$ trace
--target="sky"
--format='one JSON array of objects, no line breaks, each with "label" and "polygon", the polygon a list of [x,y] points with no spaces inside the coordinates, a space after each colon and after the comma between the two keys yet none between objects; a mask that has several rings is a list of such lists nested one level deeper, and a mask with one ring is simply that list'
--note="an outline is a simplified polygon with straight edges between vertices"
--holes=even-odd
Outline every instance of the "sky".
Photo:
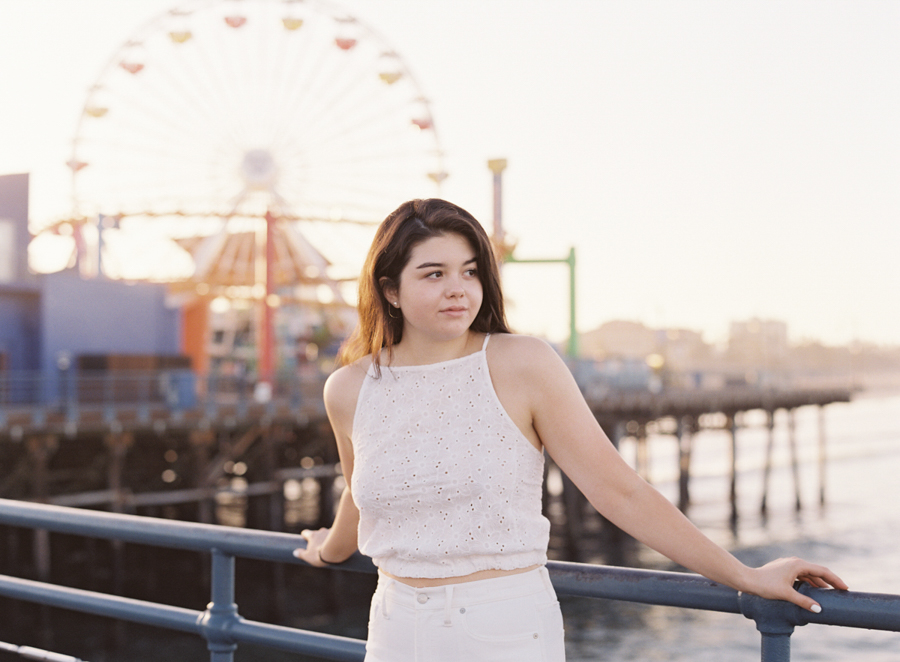
[{"label": "sky", "polygon": [[[507,158],[503,194],[504,224],[520,259],[563,258],[576,247],[578,329],[584,332],[614,318],[702,331],[708,343],[726,340],[730,322],[755,318],[785,320],[793,342],[815,339],[832,345],[858,341],[900,345],[900,121],[900,3],[864,0],[767,1],[441,0],[346,0],[337,4],[381,35],[402,58],[429,99],[449,174],[440,194],[466,208],[490,228],[493,196],[488,159]],[[31,172],[31,219],[37,226],[68,214],[71,186],[65,164],[86,96],[108,61],[141,26],[179,3],[159,0],[0,0],[0,173]],[[561,341],[568,335],[568,272],[563,265],[509,264],[503,268],[513,327]]]}]

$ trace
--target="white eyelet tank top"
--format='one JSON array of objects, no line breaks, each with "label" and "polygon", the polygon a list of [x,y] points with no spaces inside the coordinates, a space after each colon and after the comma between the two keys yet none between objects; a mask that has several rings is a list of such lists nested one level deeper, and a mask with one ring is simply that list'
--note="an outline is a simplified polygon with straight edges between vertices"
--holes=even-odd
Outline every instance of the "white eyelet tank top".
[{"label": "white eyelet tank top", "polygon": [[415,578],[442,578],[462,576],[488,569],[510,570],[546,563],[550,523],[541,513],[544,457],[524,436],[501,405],[491,382],[486,355],[488,336],[481,350],[460,358],[423,366],[382,367],[379,379],[371,366],[361,389],[353,421],[352,440],[355,457],[351,491],[360,513],[359,550],[372,558],[376,566],[396,576]]}]

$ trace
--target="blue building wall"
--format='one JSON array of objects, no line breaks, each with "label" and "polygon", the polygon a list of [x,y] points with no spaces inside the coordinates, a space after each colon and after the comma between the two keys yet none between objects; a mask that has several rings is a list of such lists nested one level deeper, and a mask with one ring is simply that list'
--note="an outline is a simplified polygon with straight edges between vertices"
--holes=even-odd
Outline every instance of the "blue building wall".
[{"label": "blue building wall", "polygon": [[2,365],[0,369],[13,370],[37,370],[40,365],[40,295],[36,289],[13,288],[0,286],[0,352]]},{"label": "blue building wall", "polygon": [[42,276],[41,319],[41,367],[45,370],[56,370],[61,355],[73,359],[79,355],[115,354],[172,355],[179,354],[179,310],[165,307],[165,286],[148,283],[129,284],[101,279],[85,280],[70,271]]},{"label": "blue building wall", "polygon": [[41,370],[54,375],[59,369],[58,359],[63,355],[73,361],[82,355],[112,354],[175,355],[180,353],[180,311],[165,307],[165,286],[147,283],[130,284],[102,279],[84,280],[73,270],[44,275],[29,272],[27,257],[31,237],[28,228],[28,211],[29,179],[27,174],[0,175],[0,222],[3,226],[0,236],[0,275],[0,370]]}]

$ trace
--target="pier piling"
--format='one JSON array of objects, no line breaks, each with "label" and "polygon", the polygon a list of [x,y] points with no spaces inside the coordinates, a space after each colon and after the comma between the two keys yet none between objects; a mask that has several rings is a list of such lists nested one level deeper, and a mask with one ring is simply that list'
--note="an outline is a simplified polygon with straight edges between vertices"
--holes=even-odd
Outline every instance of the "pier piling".
[{"label": "pier piling", "polygon": [[766,410],[768,434],[765,461],[763,473],[762,495],[760,509],[760,513],[765,517],[768,511],[768,493],[774,448],[775,434],[775,429],[774,410]]},{"label": "pier piling", "polygon": [[730,521],[733,528],[737,524],[738,518],[737,491],[737,455],[738,451],[737,444],[737,412],[730,412],[726,414],[726,429],[728,430],[730,438],[730,484],[729,499],[731,508]]},{"label": "pier piling", "polygon": [[800,486],[799,463],[796,440],[796,431],[795,410],[790,408],[787,412],[788,420],[788,426],[789,444],[791,459],[791,467],[795,496],[795,511],[799,513],[802,509],[802,503]]},{"label": "pier piling", "polygon": [[818,405],[818,468],[819,490],[819,504],[821,508],[825,505],[826,495],[827,452],[826,441],[825,408],[823,405]]},{"label": "pier piling", "polygon": [[682,416],[678,418],[676,436],[678,442],[679,456],[679,487],[678,508],[684,512],[688,509],[690,502],[689,486],[690,482],[690,470],[695,422],[691,416]]}]

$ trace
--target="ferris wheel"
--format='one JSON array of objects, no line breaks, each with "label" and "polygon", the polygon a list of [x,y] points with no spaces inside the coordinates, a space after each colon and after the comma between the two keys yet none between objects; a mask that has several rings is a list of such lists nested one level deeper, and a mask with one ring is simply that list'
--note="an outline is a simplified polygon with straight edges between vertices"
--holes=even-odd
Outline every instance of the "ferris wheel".
[{"label": "ferris wheel", "polygon": [[88,94],[74,137],[71,160],[74,220],[95,218],[97,214],[134,218],[178,236],[202,233],[204,224],[237,217],[259,217],[274,210],[283,218],[314,221],[375,222],[405,199],[432,196],[446,175],[429,103],[403,60],[376,31],[326,0],[206,0],[173,9],[149,22],[115,52]]}]

